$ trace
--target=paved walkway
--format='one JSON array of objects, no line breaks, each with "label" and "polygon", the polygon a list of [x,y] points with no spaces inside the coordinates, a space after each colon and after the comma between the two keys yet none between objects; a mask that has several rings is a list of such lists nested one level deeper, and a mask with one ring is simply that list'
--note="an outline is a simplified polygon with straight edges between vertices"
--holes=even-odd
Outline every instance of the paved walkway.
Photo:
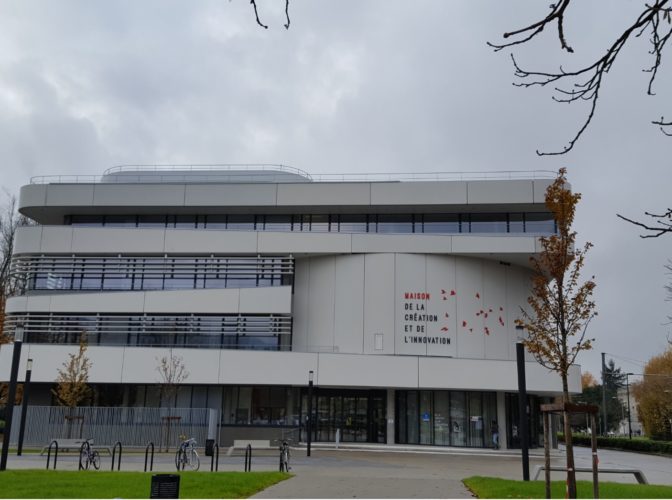
[{"label": "paved walkway", "polygon": [[[318,445],[308,459],[303,449],[293,451],[291,462],[294,478],[277,484],[258,494],[255,498],[470,498],[471,494],[460,481],[464,478],[474,475],[482,475],[516,479],[522,478],[520,456],[512,451],[503,451],[424,447],[390,447],[323,448]],[[672,484],[672,458],[606,450],[599,450],[600,466],[605,467],[642,469],[651,484]],[[10,453],[8,469],[27,468],[45,469],[46,457],[28,453],[20,458]],[[278,470],[278,456],[275,450],[254,452],[252,470]],[[144,454],[124,452],[121,470],[144,470]],[[157,454],[154,463],[154,472],[171,472],[175,470],[174,454]],[[243,471],[243,456],[227,457],[221,454],[219,470]],[[58,459],[57,470],[76,470],[78,461],[76,454],[61,454]],[[590,466],[590,448],[576,448],[576,466]],[[633,475],[602,475],[601,480],[635,483]],[[542,450],[533,450],[530,462],[531,470],[543,463]],[[561,452],[553,451],[553,465],[562,465],[563,457]],[[210,470],[210,457],[201,457],[201,471]],[[102,470],[110,470],[110,457],[104,454],[102,458]],[[553,479],[562,479],[562,473],[554,473]],[[579,479],[590,479],[589,475],[579,475]]]}]

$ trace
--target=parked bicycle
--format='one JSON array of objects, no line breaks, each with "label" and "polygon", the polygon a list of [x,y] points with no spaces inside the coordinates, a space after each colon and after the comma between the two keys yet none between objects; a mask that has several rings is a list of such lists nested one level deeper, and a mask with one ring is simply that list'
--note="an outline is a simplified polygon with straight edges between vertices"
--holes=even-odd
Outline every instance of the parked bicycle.
[{"label": "parked bicycle", "polygon": [[200,466],[200,459],[196,449],[196,439],[191,438],[183,441],[177,451],[175,457],[175,464],[178,471],[188,468],[196,472]]},{"label": "parked bicycle", "polygon": [[280,457],[279,472],[288,472],[291,468],[289,464],[290,462],[290,448],[288,442],[285,440],[283,440],[280,449]]},{"label": "parked bicycle", "polygon": [[97,471],[100,467],[100,456],[98,450],[93,450],[91,446],[92,441],[89,437],[82,445],[80,452],[80,469],[84,469],[88,470],[92,465]]}]

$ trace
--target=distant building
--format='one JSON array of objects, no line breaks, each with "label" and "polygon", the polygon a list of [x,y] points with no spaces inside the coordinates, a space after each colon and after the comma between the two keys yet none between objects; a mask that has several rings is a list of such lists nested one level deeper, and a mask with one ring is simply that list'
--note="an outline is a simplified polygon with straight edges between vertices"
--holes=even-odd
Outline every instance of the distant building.
[{"label": "distant building", "polygon": [[630,412],[628,417],[628,392],[626,387],[620,387],[617,392],[617,397],[622,409],[622,417],[619,423],[619,434],[624,435],[629,435],[631,429],[632,435],[643,435],[643,428],[638,416],[637,403],[632,391],[630,391],[629,398],[629,406]]},{"label": "distant building", "polygon": [[[8,300],[6,324],[10,332],[21,321],[27,334],[23,358],[34,358],[32,404],[51,405],[50,387],[62,362],[75,350],[81,331],[87,332],[96,405],[213,408],[220,414],[222,444],[229,444],[235,436],[277,437],[280,429],[299,429],[304,440],[309,372],[315,372],[313,441],[341,441],[491,447],[493,422],[498,424],[502,446],[518,446],[515,346],[518,333],[513,325],[530,291],[530,258],[539,251],[538,236],[554,233],[556,224],[544,204],[544,192],[555,176],[541,173],[439,174],[408,176],[313,177],[294,169],[150,169],[111,168],[100,178],[37,178],[20,190],[20,211],[39,225],[18,229],[11,273],[23,283],[21,294]],[[559,377],[528,358],[526,370],[532,417],[532,441],[540,441],[538,403],[562,392]],[[171,402],[159,401],[157,358],[179,354],[190,373]],[[0,379],[8,379],[11,349],[0,350]],[[570,391],[580,392],[580,371],[577,365],[570,372]]]}]

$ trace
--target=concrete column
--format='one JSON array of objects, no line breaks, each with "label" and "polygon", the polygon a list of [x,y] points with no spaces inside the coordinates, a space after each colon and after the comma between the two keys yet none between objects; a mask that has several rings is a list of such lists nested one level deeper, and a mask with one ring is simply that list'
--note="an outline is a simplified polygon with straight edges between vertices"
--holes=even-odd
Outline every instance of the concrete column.
[{"label": "concrete column", "polygon": [[499,432],[499,440],[501,449],[508,449],[507,434],[506,406],[505,401],[505,394],[502,390],[497,393],[497,416]]},{"label": "concrete column", "polygon": [[387,444],[395,444],[395,389],[387,389],[387,409],[386,413],[387,423]]}]

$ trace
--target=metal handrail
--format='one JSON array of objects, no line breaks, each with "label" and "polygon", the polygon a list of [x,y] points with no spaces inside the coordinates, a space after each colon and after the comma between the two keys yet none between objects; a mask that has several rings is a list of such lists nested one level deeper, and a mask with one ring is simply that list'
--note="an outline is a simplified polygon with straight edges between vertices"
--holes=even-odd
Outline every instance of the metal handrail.
[{"label": "metal handrail", "polygon": [[[54,183],[77,184],[81,183],[88,184],[110,183],[133,184],[141,180],[161,183],[165,181],[161,176],[151,177],[143,177],[141,172],[178,172],[182,170],[192,173],[184,176],[183,182],[222,182],[222,176],[213,173],[239,170],[244,171],[284,172],[291,173],[304,177],[306,181],[322,183],[349,182],[383,182],[458,181],[507,180],[553,180],[557,175],[556,171],[544,170],[525,171],[521,170],[464,172],[458,171],[371,173],[309,174],[302,170],[280,165],[229,165],[155,166],[120,166],[109,169],[102,175],[67,175],[35,176],[30,179],[30,184],[45,184]],[[242,174],[236,183],[255,182],[253,177]],[[122,172],[138,172],[137,177],[121,175],[115,178],[113,174]],[[174,174],[167,176],[165,180],[175,181],[178,177]],[[197,178],[193,176],[200,171],[205,172]]]},{"label": "metal handrail", "polygon": [[148,455],[151,445],[151,458],[149,472],[153,471],[153,467],[154,455],[155,450],[154,443],[150,441],[147,445],[145,452],[144,471],[145,472],[147,472],[147,465]]},{"label": "metal handrail", "polygon": [[139,164],[137,165],[119,165],[108,168],[103,172],[103,176],[124,172],[143,172],[148,171],[159,172],[164,171],[168,172],[175,171],[188,171],[192,172],[205,171],[225,172],[230,171],[275,171],[286,172],[296,174],[310,179],[311,175],[301,169],[281,164],[191,164],[187,165],[173,164]]},{"label": "metal handrail", "polygon": [[114,464],[115,456],[117,448],[117,446],[119,450],[119,454],[117,458],[117,471],[120,471],[120,465],[122,453],[122,445],[120,441],[117,441],[114,446],[112,451],[111,466],[111,471],[114,471]]},{"label": "metal handrail", "polygon": [[46,468],[48,471],[50,464],[50,462],[52,446],[55,446],[54,464],[53,469],[56,470],[56,466],[57,462],[59,446],[57,440],[52,440],[48,447],[47,460]]}]

